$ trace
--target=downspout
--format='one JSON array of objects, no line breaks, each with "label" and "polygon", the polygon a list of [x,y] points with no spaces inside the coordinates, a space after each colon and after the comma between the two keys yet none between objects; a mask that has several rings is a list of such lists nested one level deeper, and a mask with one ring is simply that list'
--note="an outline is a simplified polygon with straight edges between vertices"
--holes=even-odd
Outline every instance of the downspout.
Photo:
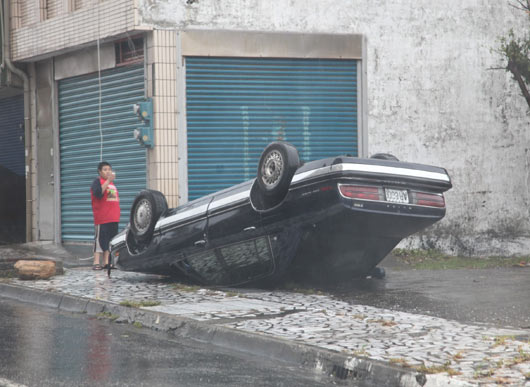
[{"label": "downspout", "polygon": [[4,8],[3,1],[0,5],[0,30],[2,39],[1,44],[1,56],[2,60],[0,66],[0,72],[4,70],[4,62],[5,58],[4,49],[4,42],[5,38],[4,27],[3,8]]},{"label": "downspout", "polygon": [[32,228],[33,212],[32,184],[31,151],[32,144],[30,108],[30,84],[28,75],[23,71],[14,66],[10,58],[10,1],[2,0],[2,7],[0,7],[0,17],[2,24],[3,31],[2,52],[2,66],[6,65],[9,70],[23,80],[24,88],[24,125],[25,147],[25,165],[26,187],[26,242],[32,241]]}]

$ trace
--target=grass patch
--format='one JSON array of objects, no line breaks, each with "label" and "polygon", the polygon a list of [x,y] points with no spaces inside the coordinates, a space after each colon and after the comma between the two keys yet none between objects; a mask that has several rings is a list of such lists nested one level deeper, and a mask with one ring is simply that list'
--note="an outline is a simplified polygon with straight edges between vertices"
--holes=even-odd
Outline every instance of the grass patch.
[{"label": "grass patch", "polygon": [[18,277],[17,276],[17,272],[14,270],[0,270],[0,278],[4,278],[9,279]]},{"label": "grass patch", "polygon": [[526,362],[530,361],[530,353],[523,351],[523,350],[520,346],[518,353],[518,355],[510,362],[510,366],[512,366]]},{"label": "grass patch", "polygon": [[412,366],[403,358],[390,358],[389,361],[392,364],[407,368],[412,368]]},{"label": "grass patch", "polygon": [[444,372],[447,372],[449,376],[453,376],[460,375],[463,373],[459,371],[451,368],[449,368]]},{"label": "grass patch", "polygon": [[496,369],[490,368],[488,369],[476,370],[474,374],[474,378],[477,379],[492,377],[495,373],[496,371]]},{"label": "grass patch", "polygon": [[386,327],[392,327],[397,325],[397,323],[393,321],[389,320],[380,319],[376,320],[367,320],[368,323],[378,323]]},{"label": "grass patch", "polygon": [[352,352],[356,356],[362,356],[367,357],[371,355],[366,351],[364,344],[363,347]]},{"label": "grass patch", "polygon": [[512,336],[498,336],[494,338],[494,344],[495,348],[497,346],[506,345],[508,340],[512,341],[516,339],[515,338],[512,334]]},{"label": "grass patch", "polygon": [[388,360],[390,363],[406,368],[410,368],[418,372],[426,374],[433,374],[446,372],[451,376],[462,374],[460,371],[452,369],[450,366],[452,361],[448,361],[442,365],[425,366],[424,364],[412,366],[403,358],[392,358]]},{"label": "grass patch", "polygon": [[189,285],[178,283],[173,283],[172,286],[174,290],[186,292],[195,292],[199,290],[200,288],[200,286],[194,285]]},{"label": "grass patch", "polygon": [[132,325],[137,328],[141,328],[144,326],[139,322],[135,321]]},{"label": "grass patch", "polygon": [[103,318],[108,319],[112,321],[114,321],[118,319],[120,317],[117,315],[113,314],[109,312],[100,312],[102,313],[98,313],[97,316],[99,318]]},{"label": "grass patch", "polygon": [[502,359],[493,363],[489,357],[485,357],[480,363],[475,366],[474,379],[486,378],[490,378],[494,375],[496,371],[504,367],[505,363]]},{"label": "grass patch", "polygon": [[120,305],[128,307],[138,308],[143,307],[148,307],[157,306],[161,304],[161,302],[159,301],[149,300],[133,301],[129,300],[125,300],[120,302]]},{"label": "grass patch", "polygon": [[308,288],[295,288],[291,291],[298,293],[306,295],[324,295],[324,293],[322,291],[314,289]]},{"label": "grass patch", "polygon": [[397,260],[410,266],[414,269],[427,270],[454,269],[477,269],[496,268],[518,266],[522,266],[530,264],[530,256],[514,257],[500,257],[496,256],[490,257],[470,257],[452,256],[433,249],[429,250],[414,249],[410,250],[402,249],[394,249],[392,254]]},{"label": "grass patch", "polygon": [[512,383],[512,379],[504,377],[498,377],[494,379],[495,384],[500,385],[508,385]]},{"label": "grass patch", "polygon": [[320,290],[316,289],[310,288],[299,287],[299,285],[293,282],[286,282],[282,287],[283,290],[289,291],[306,295],[325,295],[325,293]]},{"label": "grass patch", "polygon": [[461,374],[461,372],[453,369],[450,367],[451,363],[452,362],[448,361],[442,365],[438,365],[428,366],[422,365],[413,367],[416,371],[421,372],[427,374],[432,374],[441,373],[445,372],[452,376]]}]

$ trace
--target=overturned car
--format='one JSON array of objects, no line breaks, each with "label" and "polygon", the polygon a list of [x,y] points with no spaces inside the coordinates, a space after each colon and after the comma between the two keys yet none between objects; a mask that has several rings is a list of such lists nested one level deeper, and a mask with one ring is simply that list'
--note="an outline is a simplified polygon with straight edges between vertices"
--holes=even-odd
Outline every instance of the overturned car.
[{"label": "overturned car", "polygon": [[140,191],[132,205],[129,226],[111,241],[111,254],[116,265],[120,270],[183,276],[203,284],[233,286],[274,281],[289,273],[296,277],[321,282],[338,282],[373,273],[377,264],[404,238],[442,219],[446,211],[443,193],[452,187],[451,180],[444,168],[401,162],[391,155],[379,154],[366,159],[343,156],[308,162],[301,166],[297,150],[287,142],[275,142],[266,147],[259,161],[257,178],[195,200],[170,210],[162,193],[151,190]]}]

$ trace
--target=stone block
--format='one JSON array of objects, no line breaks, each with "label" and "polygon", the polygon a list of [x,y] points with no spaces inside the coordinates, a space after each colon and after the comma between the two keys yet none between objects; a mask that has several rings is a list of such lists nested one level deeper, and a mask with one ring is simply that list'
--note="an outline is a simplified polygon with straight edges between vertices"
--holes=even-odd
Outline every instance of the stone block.
[{"label": "stone block", "polygon": [[18,277],[23,280],[48,279],[56,274],[56,266],[55,262],[51,261],[31,260],[20,260],[16,262],[15,267]]}]

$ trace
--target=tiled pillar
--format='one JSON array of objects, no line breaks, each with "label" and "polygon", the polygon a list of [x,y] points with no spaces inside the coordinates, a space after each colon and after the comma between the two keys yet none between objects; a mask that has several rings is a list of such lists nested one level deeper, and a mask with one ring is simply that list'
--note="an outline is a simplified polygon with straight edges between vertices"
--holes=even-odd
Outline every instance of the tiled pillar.
[{"label": "tiled pillar", "polygon": [[21,5],[21,0],[12,0],[10,5],[11,5],[10,11],[11,15],[10,14],[11,20],[10,19],[11,29],[17,29],[21,27],[22,26]]},{"label": "tiled pillar", "polygon": [[148,95],[153,98],[154,131],[155,145],[153,149],[149,151],[149,187],[161,191],[166,197],[169,207],[176,207],[178,203],[177,126],[176,79],[176,32],[169,30],[154,30],[147,40],[148,67],[147,71],[148,81]]}]

